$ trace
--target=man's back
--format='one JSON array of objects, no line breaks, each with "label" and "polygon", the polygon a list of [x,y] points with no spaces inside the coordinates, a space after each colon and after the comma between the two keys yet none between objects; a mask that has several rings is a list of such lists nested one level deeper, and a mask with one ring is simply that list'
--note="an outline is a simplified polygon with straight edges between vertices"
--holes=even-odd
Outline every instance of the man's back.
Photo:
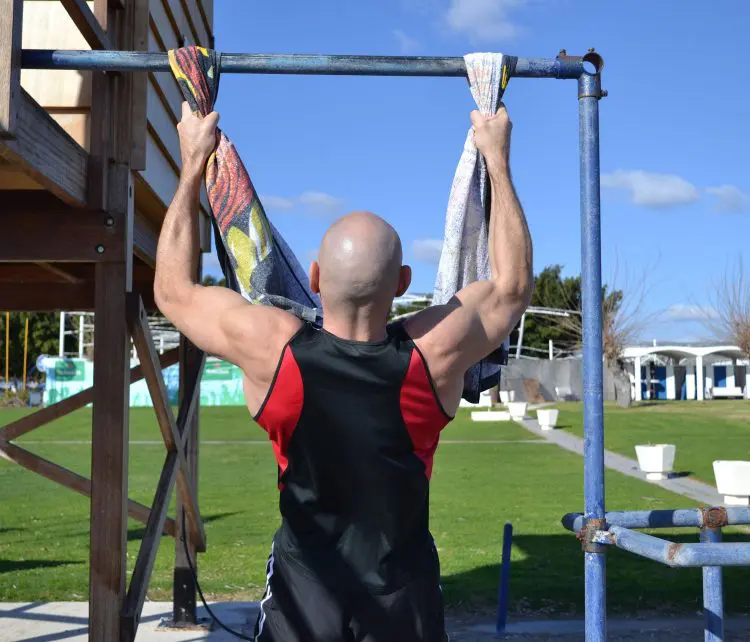
[{"label": "man's back", "polygon": [[428,489],[433,457],[440,431],[450,420],[437,399],[424,359],[399,324],[389,328],[387,339],[377,342],[348,341],[305,324],[284,349],[272,387],[256,418],[272,440],[279,467],[280,507],[284,523],[277,537],[277,545],[284,555],[294,557],[317,574],[335,575],[338,582],[384,591],[402,584],[433,549],[428,527]]}]

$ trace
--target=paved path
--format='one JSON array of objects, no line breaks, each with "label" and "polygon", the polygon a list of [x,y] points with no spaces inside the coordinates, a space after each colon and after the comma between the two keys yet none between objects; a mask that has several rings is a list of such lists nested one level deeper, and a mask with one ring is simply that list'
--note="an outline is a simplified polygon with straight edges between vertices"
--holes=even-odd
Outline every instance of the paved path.
[{"label": "paved path", "polygon": [[[39,602],[35,603],[0,603],[0,642],[87,642],[87,628],[88,606],[86,602]],[[702,640],[702,617],[689,618],[608,620],[608,641],[613,642],[649,641],[660,642],[674,642],[678,640]],[[213,631],[206,628],[177,632],[162,625],[171,616],[172,604],[167,602],[146,602],[135,642],[230,642],[237,639],[216,626]],[[583,620],[526,620],[511,622],[507,627],[506,638],[533,642],[551,640],[558,642],[579,641],[583,639]],[[467,617],[449,617],[447,623],[452,642],[488,642],[494,638],[494,626],[487,618]],[[210,605],[226,625],[250,637],[258,609],[257,603],[245,602],[226,602]],[[727,630],[732,632],[731,640],[750,640],[750,618],[738,618],[727,621]],[[198,617],[206,617],[205,609],[199,608]]]},{"label": "paved path", "polygon": [[[626,475],[660,486],[665,489],[710,506],[715,506],[723,504],[723,498],[717,492],[715,487],[686,477],[669,479],[656,482],[646,480],[646,474],[640,471],[637,461],[605,449],[605,466]],[[563,430],[542,431],[537,421],[531,417],[517,422],[531,432],[567,450],[583,456],[584,450],[584,443],[582,439]]]}]

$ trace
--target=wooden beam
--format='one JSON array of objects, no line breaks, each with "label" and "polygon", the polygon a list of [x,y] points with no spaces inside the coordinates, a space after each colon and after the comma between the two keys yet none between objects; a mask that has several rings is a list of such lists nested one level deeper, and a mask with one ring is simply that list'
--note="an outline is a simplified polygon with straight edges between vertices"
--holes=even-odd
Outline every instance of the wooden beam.
[{"label": "wooden beam", "polygon": [[158,232],[154,230],[151,224],[147,221],[143,215],[136,211],[134,220],[133,239],[133,251],[135,255],[150,267],[155,267],[158,242]]},{"label": "wooden beam", "polygon": [[0,0],[0,138],[6,138],[13,137],[15,133],[18,107],[20,98],[20,80],[23,0]]},{"label": "wooden beam", "polygon": [[96,268],[95,294],[94,369],[94,392],[91,472],[92,476],[89,601],[89,639],[93,642],[112,642],[120,639],[120,624],[119,615],[124,602],[127,564],[127,523],[126,514],[128,471],[128,426],[129,404],[128,384],[129,340],[126,319],[126,265],[122,263],[100,264]]},{"label": "wooden beam", "polygon": [[[42,426],[86,406],[94,400],[94,387],[89,387],[54,404],[38,410],[32,414],[23,416],[15,421],[0,428],[0,440],[12,441]],[[179,356],[179,348],[173,348],[159,356],[159,367],[164,369],[178,362]],[[144,377],[142,365],[138,365],[130,370],[129,377],[129,384],[137,382]]]},{"label": "wooden beam", "polygon": [[88,156],[85,150],[41,107],[22,89],[15,101],[17,107],[14,140],[0,140],[0,155],[17,169],[23,172],[36,182],[68,204],[80,207],[87,202],[86,191]]},{"label": "wooden beam", "polygon": [[[147,73],[137,73],[133,75],[132,108],[132,140],[130,158],[130,165],[132,170],[144,170],[146,162],[146,134],[148,115],[147,89],[149,84],[149,77]],[[150,16],[149,0],[135,0],[134,13],[134,36],[132,50],[137,51],[148,51],[149,16]]]},{"label": "wooden beam", "polygon": [[162,373],[156,366],[158,358],[149,327],[146,313],[139,295],[134,293],[129,296],[127,316],[133,341],[142,366],[164,442],[168,452],[177,451],[179,459],[179,468],[177,476],[177,484],[180,497],[185,506],[191,531],[197,546],[201,552],[205,551],[206,543],[205,532],[198,508],[197,495],[189,480],[189,469],[178,428],[168,398]]},{"label": "wooden beam", "polygon": [[156,490],[149,517],[134,568],[124,607],[121,614],[121,641],[130,642],[134,639],[145,599],[148,586],[164,528],[164,523],[167,517],[167,511],[174,486],[179,458],[176,452],[168,452],[162,470]]},{"label": "wooden beam", "polygon": [[88,44],[93,49],[99,49],[110,50],[114,49],[111,41],[108,35],[102,28],[91,10],[88,6],[85,0],[61,0],[62,4]]},{"label": "wooden beam", "polygon": [[[75,208],[60,202],[36,206],[32,202],[25,204],[13,204],[10,199],[3,204],[3,219],[9,221],[0,237],[0,262],[81,262],[123,261],[126,257],[122,241],[123,233],[120,227],[124,224],[113,216],[104,213]],[[49,195],[39,193],[41,197]]]},{"label": "wooden beam", "polygon": [[46,271],[59,277],[66,282],[74,284],[79,284],[83,283],[83,279],[77,277],[66,271],[47,262],[35,261],[34,263]]},{"label": "wooden beam", "polygon": [[[19,465],[60,485],[87,497],[91,497],[91,480],[58,465],[14,444],[0,440],[0,457]],[[128,516],[144,524],[148,523],[152,509],[138,502],[128,499],[127,508]],[[160,532],[175,538],[176,528],[174,520],[166,519],[163,524]]]},{"label": "wooden beam", "polygon": [[[206,354],[192,345],[188,350],[188,355],[186,359],[181,360],[182,375],[180,381],[182,397],[178,413],[177,424],[181,439],[180,446],[184,449],[191,431],[188,428],[192,423],[198,408],[200,400],[200,385],[206,358]],[[188,361],[190,363],[182,363]]]}]

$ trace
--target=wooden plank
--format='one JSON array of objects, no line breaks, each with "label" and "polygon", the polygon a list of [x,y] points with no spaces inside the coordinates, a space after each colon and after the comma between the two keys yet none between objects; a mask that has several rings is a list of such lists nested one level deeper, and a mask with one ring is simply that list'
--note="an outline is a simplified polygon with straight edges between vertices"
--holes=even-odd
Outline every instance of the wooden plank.
[{"label": "wooden plank", "polygon": [[0,236],[0,262],[11,261],[73,262],[78,261],[103,262],[122,261],[126,258],[122,240],[122,222],[106,214],[75,208],[65,204],[46,199],[49,204],[43,203],[48,194],[35,192],[40,198],[34,199],[29,196],[29,204],[18,203],[12,192],[6,192],[0,220],[9,222]]},{"label": "wooden plank", "polygon": [[127,547],[126,535],[127,527],[126,509],[127,497],[129,396],[128,385],[129,342],[126,318],[126,265],[122,263],[97,264],[95,285],[94,390],[92,445],[92,473],[89,605],[89,639],[93,642],[112,642],[120,639],[120,612],[124,603]]},{"label": "wooden plank", "polygon": [[[132,132],[132,141],[130,159],[131,169],[138,170],[146,169],[145,146],[148,111],[147,88],[149,84],[149,76],[145,73],[134,73],[133,78]],[[136,51],[147,51],[149,44],[148,36],[149,30],[149,0],[134,0],[134,36],[132,49]]]},{"label": "wooden plank", "polygon": [[61,0],[62,4],[86,41],[92,49],[99,49],[110,50],[114,49],[113,44],[108,35],[102,28],[91,10],[85,0]]},{"label": "wooden plank", "polygon": [[198,5],[206,28],[210,36],[210,42],[209,47],[214,48],[214,32],[213,28],[214,12],[214,4],[213,0],[199,0]]},{"label": "wooden plank", "polygon": [[196,0],[180,0],[180,4],[184,13],[194,39],[194,43],[206,47],[210,47],[211,35],[205,24]]},{"label": "wooden plank", "polygon": [[21,90],[16,126],[15,140],[0,141],[0,155],[17,169],[22,171],[63,201],[72,205],[81,206],[86,203],[86,189],[88,156],[85,150],[72,139],[57,122],[29,96],[25,91]]},{"label": "wooden plank", "polygon": [[168,452],[160,475],[146,528],[141,543],[132,576],[121,618],[122,639],[129,641],[134,640],[136,631],[141,615],[149,582],[163,532],[177,471],[178,457],[176,452]]},{"label": "wooden plank", "polygon": [[157,247],[158,243],[158,234],[143,216],[136,211],[134,227],[133,247],[135,255],[145,263],[151,267],[155,267]]},{"label": "wooden plank", "polygon": [[[170,0],[161,0],[164,11],[170,23],[177,42],[179,47],[194,44],[193,37],[181,8],[178,3],[171,2]],[[166,29],[160,28],[162,35]],[[160,0],[154,0],[155,6]],[[154,7],[152,14],[156,8]]]},{"label": "wooden plank", "polygon": [[[199,477],[198,457],[199,439],[199,418],[195,410],[199,404],[198,383],[202,370],[205,356],[182,335],[180,343],[180,415],[186,422],[182,428],[182,438],[185,444],[191,474],[190,481],[197,489]],[[196,623],[196,578],[193,571],[197,574],[198,564],[196,543],[189,530],[183,534],[185,509],[178,495],[175,515],[178,531],[175,543],[175,566],[173,580],[173,618],[176,623]],[[195,406],[191,417],[189,405],[193,397]],[[200,281],[200,266],[194,277]]]},{"label": "wooden plank", "polygon": [[181,447],[182,440],[168,398],[162,373],[156,366],[158,358],[148,323],[147,316],[140,298],[136,293],[129,296],[128,309],[128,321],[136,350],[144,370],[144,374],[152,400],[163,439],[168,451],[177,451],[179,458],[179,467],[177,478],[179,495],[186,508],[191,533],[198,548],[201,552],[205,550],[205,533],[198,508],[196,492],[189,482],[189,469],[184,451]]},{"label": "wooden plank", "polygon": [[[91,480],[77,474],[12,443],[0,441],[0,457],[17,464],[54,482],[87,497],[91,497]],[[127,503],[127,511],[129,517],[142,523],[147,523],[151,513],[149,507],[128,498]],[[176,536],[176,525],[173,519],[165,519],[161,532],[172,537]]]},{"label": "wooden plank", "polygon": [[185,428],[192,424],[200,402],[200,384],[205,364],[206,354],[191,344],[187,352],[188,356],[184,359],[185,364],[180,366],[183,371],[180,378],[181,386],[181,401],[178,413],[177,424],[181,439],[180,446],[184,448],[190,434],[190,430]]},{"label": "wooden plank", "polygon": [[[85,311],[94,311],[95,304],[92,284],[88,282],[78,285],[59,283],[49,283],[47,289],[42,289],[43,286],[31,288],[26,284],[20,283],[0,283],[0,299],[4,311],[30,311],[49,312],[74,310]],[[134,287],[144,293],[144,304],[149,311],[156,311],[157,307],[153,299],[152,282],[140,283],[136,281]]]},{"label": "wooden plank", "polygon": [[177,123],[173,116],[165,105],[160,95],[154,82],[149,82],[147,90],[149,109],[149,114],[148,118],[149,124],[153,131],[152,134],[157,140],[168,154],[177,169],[179,168],[181,156],[179,138],[176,127]]},{"label": "wooden plank", "polygon": [[34,263],[46,271],[58,277],[67,283],[79,284],[83,283],[83,279],[75,276],[69,272],[49,263],[36,261]]},{"label": "wooden plank", "polygon": [[15,136],[20,98],[20,66],[22,31],[23,0],[0,0],[0,138]]},{"label": "wooden plank", "polygon": [[[90,387],[47,407],[38,410],[32,414],[22,417],[0,429],[0,441],[12,441],[30,432],[39,427],[84,407],[94,401],[94,388]],[[178,362],[179,356],[179,348],[174,348],[159,355],[159,368],[164,369]],[[129,371],[129,384],[137,382],[144,377],[142,366],[140,364]]]}]

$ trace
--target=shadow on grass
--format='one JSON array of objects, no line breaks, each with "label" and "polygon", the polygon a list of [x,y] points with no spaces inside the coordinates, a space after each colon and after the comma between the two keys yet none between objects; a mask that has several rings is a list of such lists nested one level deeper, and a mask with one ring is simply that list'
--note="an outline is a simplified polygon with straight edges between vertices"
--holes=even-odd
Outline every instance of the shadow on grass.
[{"label": "shadow on grass", "polygon": [[26,530],[25,528],[11,527],[0,527],[0,535],[7,533],[17,532],[21,532]]},{"label": "shadow on grass", "polygon": [[[243,511],[234,511],[230,512],[216,513],[204,516],[202,516],[203,523],[207,524],[243,513]],[[128,529],[127,538],[128,541],[137,541],[142,539],[145,533],[145,526]]]},{"label": "shadow on grass", "polygon": [[[584,587],[583,556],[580,544],[573,534],[555,535],[518,535],[513,537],[513,556],[523,558],[514,560],[511,565],[510,594],[510,612],[535,617],[554,615],[582,616],[584,612]],[[702,603],[702,569],[674,569],[617,549],[608,549],[607,554],[607,597],[609,613],[621,615],[634,615],[639,613],[694,614]],[[499,558],[497,563],[487,564],[464,572],[443,576],[442,584],[448,610],[452,612],[493,612],[496,607],[500,572]],[[747,587],[750,582],[750,568],[724,568],[725,611],[733,614],[748,613]],[[698,529],[691,533],[674,534],[663,531],[646,531],[656,536],[679,543],[697,543],[699,538]],[[749,536],[726,535],[725,542],[749,542]],[[498,558],[501,539],[498,535]]]},{"label": "shadow on grass", "polygon": [[71,560],[66,561],[62,560],[6,560],[0,559],[0,574],[18,571],[32,570],[42,568],[52,568],[69,565],[79,565],[84,562]]}]

